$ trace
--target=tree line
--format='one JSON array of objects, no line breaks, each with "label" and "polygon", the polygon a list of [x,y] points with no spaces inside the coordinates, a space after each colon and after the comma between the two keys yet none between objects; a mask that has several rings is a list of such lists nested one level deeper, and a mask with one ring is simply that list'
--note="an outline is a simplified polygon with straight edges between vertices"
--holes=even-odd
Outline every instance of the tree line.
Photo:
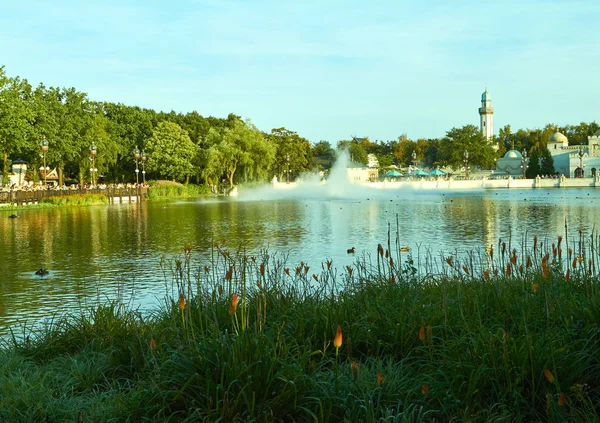
[{"label": "tree line", "polygon": [[[116,103],[92,101],[84,93],[72,88],[46,87],[43,83],[33,88],[26,79],[8,76],[3,65],[0,69],[0,148],[2,173],[7,174],[11,160],[21,158],[28,162],[35,180],[37,170],[42,164],[40,142],[43,136],[48,140],[47,165],[57,169],[60,185],[67,179],[74,179],[81,183],[89,178],[91,144],[97,147],[95,166],[105,182],[129,182],[135,179],[135,163],[133,152],[137,145],[149,157],[144,166],[149,178],[204,183],[215,186],[224,181],[230,186],[240,183],[269,180],[275,175],[281,180],[288,178],[293,179],[303,172],[330,168],[335,159],[335,151],[329,141],[322,140],[313,145],[307,139],[284,127],[275,128],[268,132],[261,131],[249,120],[244,120],[233,113],[224,118],[204,117],[195,111],[186,113],[164,112]],[[571,144],[586,144],[588,136],[600,129],[597,123],[561,126],[549,124],[542,129],[523,129],[513,132],[509,124],[501,128],[497,137],[488,142],[475,125],[452,128],[441,138],[412,140],[403,134],[394,140],[382,141],[353,137],[335,142],[335,148],[347,148],[353,161],[368,164],[368,155],[375,155],[381,171],[393,165],[404,167],[413,164],[426,168],[445,167],[460,168],[463,164],[463,152],[469,151],[469,165],[488,169],[493,168],[495,161],[509,149],[526,150],[531,158],[547,156],[546,143],[552,133],[559,131],[567,136]]]}]

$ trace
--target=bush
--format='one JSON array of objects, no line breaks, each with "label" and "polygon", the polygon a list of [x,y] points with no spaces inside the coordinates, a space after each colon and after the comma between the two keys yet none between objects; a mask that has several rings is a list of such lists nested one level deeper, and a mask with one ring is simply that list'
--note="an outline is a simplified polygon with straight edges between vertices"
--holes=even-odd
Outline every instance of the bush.
[{"label": "bush", "polygon": [[40,203],[44,204],[48,204],[60,206],[74,206],[91,205],[108,204],[109,202],[108,198],[105,194],[97,193],[91,193],[89,194],[81,194],[69,195],[53,197],[46,197],[41,199]]}]

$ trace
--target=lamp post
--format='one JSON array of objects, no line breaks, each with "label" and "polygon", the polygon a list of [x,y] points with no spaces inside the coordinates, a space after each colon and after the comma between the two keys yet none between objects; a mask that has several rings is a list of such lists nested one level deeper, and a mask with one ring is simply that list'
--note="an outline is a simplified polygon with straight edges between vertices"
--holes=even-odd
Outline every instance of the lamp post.
[{"label": "lamp post", "polygon": [[290,175],[289,162],[290,158],[289,154],[286,154],[287,173],[287,181],[288,185],[290,181]]},{"label": "lamp post", "polygon": [[91,184],[93,188],[94,186],[94,174],[97,170],[95,167],[95,159],[97,152],[97,148],[96,146],[93,142],[92,144],[89,148],[90,156],[91,162],[92,160],[92,165],[90,169],[91,177]]},{"label": "lamp post", "polygon": [[522,160],[523,176],[524,180],[526,178],[526,174],[527,164],[526,159],[527,161],[527,151],[524,149],[523,148],[522,155]]},{"label": "lamp post", "polygon": [[583,160],[584,152],[582,148],[580,148],[578,154],[580,162],[580,167],[579,165],[580,171],[580,173],[579,174],[582,179],[584,177],[583,164]]},{"label": "lamp post", "polygon": [[145,162],[147,159],[147,155],[142,148],[141,154],[142,168],[143,183],[145,186]]},{"label": "lamp post", "polygon": [[417,155],[415,151],[413,151],[411,155],[412,159],[413,167],[415,171],[416,169],[416,163]]},{"label": "lamp post", "polygon": [[44,183],[44,189],[46,189],[47,185],[46,183],[47,171],[48,170],[46,166],[46,155],[49,147],[48,146],[48,142],[45,137],[46,136],[42,136],[42,141],[41,139],[40,147],[42,152],[43,162],[43,166],[41,170],[43,171]]},{"label": "lamp post", "polygon": [[136,167],[135,171],[136,177],[136,185],[140,184],[139,183],[139,169],[138,164],[140,157],[140,150],[139,150],[137,145],[136,145],[134,150],[133,151]]},{"label": "lamp post", "polygon": [[468,151],[465,150],[463,154],[464,160],[463,160],[465,164],[466,178],[468,181],[469,177],[469,168],[468,163],[469,159],[469,155]]}]

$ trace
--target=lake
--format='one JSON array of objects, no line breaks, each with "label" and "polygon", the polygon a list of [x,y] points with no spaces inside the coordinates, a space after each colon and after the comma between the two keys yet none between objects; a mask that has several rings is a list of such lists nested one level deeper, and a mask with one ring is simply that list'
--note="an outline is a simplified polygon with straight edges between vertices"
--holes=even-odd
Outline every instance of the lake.
[{"label": "lake", "polygon": [[[326,260],[332,260],[335,267],[350,265],[362,254],[376,255],[378,243],[386,244],[390,226],[393,239],[398,232],[401,246],[409,246],[412,254],[427,251],[435,257],[443,254],[481,250],[500,239],[518,241],[527,233],[527,238],[564,235],[565,220],[573,237],[581,230],[588,235],[600,221],[600,189],[560,189],[449,191],[418,191],[407,189],[376,190],[350,184],[340,187],[313,184],[276,190],[271,187],[241,191],[238,198],[199,199],[184,201],[163,201],[70,208],[0,210],[0,334],[6,334],[9,327],[36,324],[51,316],[119,297],[144,311],[153,309],[165,296],[172,278],[161,269],[161,258],[168,264],[182,254],[184,245],[192,247],[193,264],[200,266],[208,264],[214,243],[232,250],[242,247],[251,255],[264,249],[286,255],[290,268],[303,261],[317,269]],[[43,279],[33,273],[42,266],[51,273]],[[357,250],[354,255],[346,253],[352,246]],[[13,213],[19,216],[15,219],[8,218]]]}]

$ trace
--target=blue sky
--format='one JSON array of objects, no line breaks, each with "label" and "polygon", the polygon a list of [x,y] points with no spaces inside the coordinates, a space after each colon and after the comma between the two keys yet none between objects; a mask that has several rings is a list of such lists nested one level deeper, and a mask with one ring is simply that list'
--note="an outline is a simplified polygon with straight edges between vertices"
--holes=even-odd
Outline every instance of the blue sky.
[{"label": "blue sky", "polygon": [[477,123],[481,94],[487,86],[495,106],[494,131],[509,123],[513,129],[543,127],[546,123],[573,124],[600,120],[600,1],[541,1],[535,0],[426,2],[406,1],[250,1],[155,1],[45,1],[27,0],[18,2],[3,1],[0,16],[0,65],[5,65],[7,74],[28,79],[34,85],[73,87],[88,94],[92,100],[117,102],[159,110],[185,112],[195,110],[205,116],[225,117],[230,112],[252,120],[261,130],[284,126],[315,142],[324,139],[332,143],[355,136],[369,136],[371,140],[391,140],[405,133],[412,139],[443,136],[450,128]]}]

